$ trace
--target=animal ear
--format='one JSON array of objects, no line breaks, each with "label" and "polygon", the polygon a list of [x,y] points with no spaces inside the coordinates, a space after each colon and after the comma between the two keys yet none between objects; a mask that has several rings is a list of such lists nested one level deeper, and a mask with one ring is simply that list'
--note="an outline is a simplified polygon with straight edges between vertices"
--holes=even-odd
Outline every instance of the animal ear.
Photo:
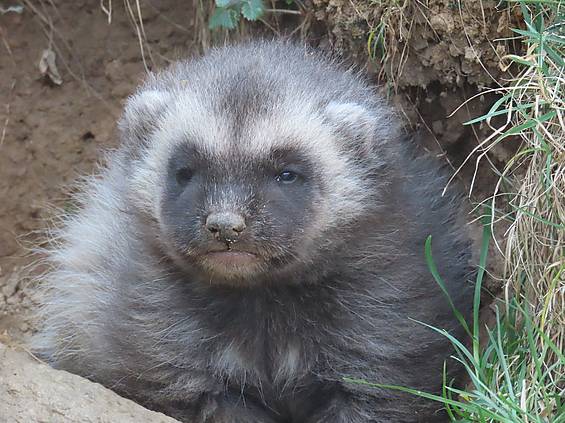
[{"label": "animal ear", "polygon": [[139,148],[147,145],[149,135],[156,127],[158,119],[164,114],[171,99],[169,93],[163,91],[153,90],[146,90],[133,95],[127,100],[124,112],[118,124],[121,135],[122,143],[129,145],[133,148]]},{"label": "animal ear", "polygon": [[333,127],[335,131],[348,141],[349,148],[353,144],[361,155],[371,154],[374,148],[396,138],[399,132],[400,128],[392,110],[384,104],[377,103],[372,107],[352,102],[346,102],[332,101],[326,106],[325,111],[326,117]]},{"label": "animal ear", "polygon": [[348,138],[358,140],[366,140],[372,138],[374,133],[377,119],[367,108],[360,104],[349,102],[342,102],[332,101],[326,107],[325,112],[327,118],[338,132]]}]

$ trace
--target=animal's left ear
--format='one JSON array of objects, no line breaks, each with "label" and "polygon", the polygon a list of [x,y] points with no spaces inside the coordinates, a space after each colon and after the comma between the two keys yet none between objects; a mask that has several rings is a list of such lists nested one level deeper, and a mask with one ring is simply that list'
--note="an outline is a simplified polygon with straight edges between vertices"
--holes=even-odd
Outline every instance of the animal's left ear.
[{"label": "animal's left ear", "polygon": [[382,103],[376,102],[370,106],[353,102],[346,102],[332,101],[325,107],[325,117],[337,133],[342,137],[350,149],[353,145],[362,157],[373,153],[385,144],[396,139],[402,132],[401,127],[393,109],[383,102]]},{"label": "animal's left ear", "polygon": [[325,115],[329,123],[333,126],[334,130],[348,142],[348,144],[353,143],[359,147],[360,153],[368,153],[376,135],[376,131],[378,120],[374,113],[362,105],[351,102],[342,102],[332,101],[325,107]]}]

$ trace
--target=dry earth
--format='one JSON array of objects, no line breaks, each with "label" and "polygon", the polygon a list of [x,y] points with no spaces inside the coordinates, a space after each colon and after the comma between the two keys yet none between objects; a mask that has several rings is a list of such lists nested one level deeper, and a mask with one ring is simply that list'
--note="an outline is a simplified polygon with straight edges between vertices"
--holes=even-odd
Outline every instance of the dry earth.
[{"label": "dry earth", "polygon": [[[8,13],[0,16],[1,53],[0,58],[0,135],[0,252],[0,333],[8,331],[12,337],[20,338],[31,330],[26,317],[31,304],[29,282],[24,276],[29,273],[25,267],[30,263],[29,250],[43,239],[38,231],[45,230],[53,216],[53,208],[64,208],[67,204],[69,187],[78,176],[93,171],[101,150],[116,145],[115,126],[123,101],[143,78],[145,70],[136,33],[121,2],[115,2],[110,25],[98,1],[59,1],[56,8],[43,6],[49,2],[29,2],[22,14]],[[169,60],[190,54],[194,49],[192,33],[193,20],[189,3],[171,1],[145,2],[143,12],[145,30],[156,66],[164,66]],[[47,48],[56,52],[56,65],[62,77],[62,85],[57,85],[39,72],[40,57]],[[38,13],[52,22],[43,23]],[[30,10],[34,3],[37,11]]]},{"label": "dry earth", "polygon": [[[93,171],[102,150],[116,145],[115,123],[124,100],[144,76],[145,70],[136,33],[121,2],[115,2],[110,25],[98,1],[54,1],[55,8],[42,1],[26,3],[22,14],[14,13],[0,14],[0,140],[0,337],[11,344],[23,344],[35,327],[31,315],[35,282],[31,279],[40,269],[30,270],[30,250],[41,244],[45,229],[54,215],[53,208],[65,208],[69,203],[69,187],[78,176]],[[30,359],[23,350],[16,351],[0,346],[0,422],[175,422],[170,418],[148,411],[100,386],[68,373],[53,370]],[[189,2],[161,1],[144,2],[144,23],[153,61],[148,57],[149,66],[163,66],[171,60],[194,52],[193,27],[195,20]],[[62,77],[61,86],[42,75],[39,68],[40,57],[46,49],[56,52],[56,65]]]}]

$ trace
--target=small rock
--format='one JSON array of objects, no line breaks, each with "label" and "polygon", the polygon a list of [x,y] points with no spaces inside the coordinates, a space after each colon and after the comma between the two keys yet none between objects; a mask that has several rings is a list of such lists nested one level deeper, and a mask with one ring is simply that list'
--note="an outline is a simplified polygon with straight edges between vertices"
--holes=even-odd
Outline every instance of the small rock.
[{"label": "small rock", "polygon": [[20,274],[19,269],[15,269],[11,274],[7,275],[0,280],[1,293],[4,297],[8,299],[14,296],[17,291],[19,287],[20,281]]},{"label": "small rock", "polygon": [[17,422],[35,423],[44,422],[71,423],[115,422],[126,423],[178,423],[177,421],[160,413],[150,411],[131,401],[120,397],[109,389],[80,377],[63,371],[55,370],[33,358],[26,352],[16,350],[0,344],[0,419],[0,423]]},{"label": "small rock", "polygon": [[41,74],[54,84],[57,85],[62,85],[63,81],[56,64],[56,55],[54,51],[49,48],[43,50],[38,66]]}]

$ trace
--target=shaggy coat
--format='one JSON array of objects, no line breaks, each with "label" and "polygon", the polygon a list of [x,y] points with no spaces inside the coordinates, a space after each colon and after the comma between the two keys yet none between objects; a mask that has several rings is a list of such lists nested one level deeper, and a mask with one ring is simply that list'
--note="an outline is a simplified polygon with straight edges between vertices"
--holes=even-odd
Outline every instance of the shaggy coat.
[{"label": "shaggy coat", "polygon": [[[470,251],[459,194],[452,189],[441,195],[447,179],[437,162],[419,152],[402,133],[393,112],[358,75],[305,48],[281,43],[259,42],[213,50],[202,58],[179,63],[152,77],[129,99],[120,123],[121,147],[109,154],[106,167],[83,188],[77,213],[68,215],[53,244],[41,318],[43,325],[35,341],[36,350],[55,367],[83,375],[143,404],[190,423],[302,423],[429,422],[441,419],[440,406],[394,390],[354,383],[348,379],[361,379],[378,384],[400,385],[436,393],[441,386],[443,363],[452,351],[448,340],[420,322],[462,335],[449,304],[427,269],[424,254],[424,240],[432,234],[434,257],[455,306],[466,315],[471,308]],[[236,216],[241,224],[228,237],[211,231],[210,216]]]}]

